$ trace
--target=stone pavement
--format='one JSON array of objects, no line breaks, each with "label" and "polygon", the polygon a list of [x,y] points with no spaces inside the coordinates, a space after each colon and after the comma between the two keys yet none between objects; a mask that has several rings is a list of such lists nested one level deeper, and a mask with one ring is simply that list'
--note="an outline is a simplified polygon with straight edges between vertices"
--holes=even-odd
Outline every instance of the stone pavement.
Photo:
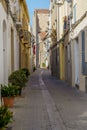
[{"label": "stone pavement", "polygon": [[23,90],[22,97],[16,98],[14,108],[12,108],[12,110],[14,114],[14,121],[12,124],[12,129],[10,130],[87,130],[87,95],[84,93],[78,91],[62,81],[58,80],[50,75],[49,71],[47,70],[41,70],[39,69],[29,77],[29,80],[27,84],[27,87]]},{"label": "stone pavement", "polygon": [[66,130],[87,130],[87,94],[83,92],[81,92],[77,90],[73,87],[70,86],[64,82],[56,79],[56,78],[50,76],[48,72],[46,71],[45,71],[42,77],[43,77],[44,82],[56,105],[56,109],[57,108],[60,115],[60,117],[62,121],[62,122],[65,126]]}]

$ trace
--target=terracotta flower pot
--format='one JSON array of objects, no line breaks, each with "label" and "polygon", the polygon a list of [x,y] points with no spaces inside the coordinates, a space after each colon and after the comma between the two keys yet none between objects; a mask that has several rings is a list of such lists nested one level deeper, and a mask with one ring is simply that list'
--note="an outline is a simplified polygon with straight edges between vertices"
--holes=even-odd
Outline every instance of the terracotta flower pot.
[{"label": "terracotta flower pot", "polygon": [[14,97],[3,97],[4,105],[5,106],[9,107],[13,107],[14,103]]},{"label": "terracotta flower pot", "polygon": [[4,130],[6,129],[0,128],[0,130]]}]

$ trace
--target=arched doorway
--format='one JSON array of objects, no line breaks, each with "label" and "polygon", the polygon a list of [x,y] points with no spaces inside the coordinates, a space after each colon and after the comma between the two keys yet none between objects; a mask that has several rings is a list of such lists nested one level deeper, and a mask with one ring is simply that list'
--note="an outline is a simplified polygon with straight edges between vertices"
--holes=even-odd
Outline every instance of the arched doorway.
[{"label": "arched doorway", "polygon": [[7,58],[6,49],[7,38],[6,35],[6,23],[4,19],[3,24],[3,83],[6,84],[7,84],[7,75],[6,71],[7,65],[7,59],[6,56]]}]

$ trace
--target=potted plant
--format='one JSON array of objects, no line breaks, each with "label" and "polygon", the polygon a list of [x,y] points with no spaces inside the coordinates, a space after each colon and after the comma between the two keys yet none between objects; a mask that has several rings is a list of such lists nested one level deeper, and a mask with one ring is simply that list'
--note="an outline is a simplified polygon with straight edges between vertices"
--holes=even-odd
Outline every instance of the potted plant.
[{"label": "potted plant", "polygon": [[10,84],[11,82],[13,86],[14,85],[21,87],[19,89],[19,95],[21,95],[22,88],[25,87],[25,83],[27,82],[27,78],[24,71],[22,70],[19,70],[15,71],[10,75],[8,79]]},{"label": "potted plant", "polygon": [[20,88],[11,84],[6,85],[8,86],[4,85],[5,86],[1,85],[1,95],[3,99],[4,105],[9,107],[13,107],[14,101],[14,97],[18,95],[18,89]]},{"label": "potted plant", "polygon": [[10,110],[9,111],[7,107],[2,106],[1,108],[0,106],[0,130],[5,130],[6,126],[7,128],[8,123],[12,122],[13,120],[13,114]]},{"label": "potted plant", "polygon": [[30,74],[29,70],[27,68],[23,68],[21,69],[25,74],[27,78],[28,78],[28,77]]}]

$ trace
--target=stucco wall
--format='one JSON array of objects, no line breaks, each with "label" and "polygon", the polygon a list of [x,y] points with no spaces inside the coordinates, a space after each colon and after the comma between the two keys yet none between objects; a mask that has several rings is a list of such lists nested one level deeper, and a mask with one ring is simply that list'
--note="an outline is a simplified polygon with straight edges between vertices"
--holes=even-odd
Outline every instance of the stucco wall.
[{"label": "stucco wall", "polygon": [[[0,3],[0,11],[1,9],[0,14],[0,29],[1,27],[0,32],[0,83],[5,84],[9,83],[8,82],[8,77],[11,72],[11,27],[13,28],[14,32],[14,70],[18,69],[19,67],[19,43],[18,41],[19,39],[17,35],[16,29],[13,23],[11,16],[8,16],[7,18],[7,14],[4,9],[2,5]],[[6,25],[6,31],[4,39],[4,42],[3,39],[3,21],[5,21]],[[2,43],[5,42],[5,44]]]},{"label": "stucco wall", "polygon": [[38,14],[38,23],[39,27],[41,30],[39,31],[46,31],[48,26],[47,21],[48,23],[48,14],[43,14],[45,13],[41,14]]},{"label": "stucco wall", "polygon": [[[6,51],[7,49],[7,41],[8,43],[7,38],[7,32],[8,34],[7,29],[7,16],[4,9],[3,8],[0,2],[0,11],[1,9],[0,14],[0,29],[1,27],[0,32],[0,84],[3,84],[4,82],[4,76],[5,76],[5,83],[7,83],[7,77],[6,79],[7,73],[8,64],[5,64],[4,66],[4,61],[3,56],[4,52],[3,54],[3,46],[4,48],[3,43],[3,21],[5,21],[6,25],[6,37],[5,41],[6,39],[6,44],[5,53],[7,53]],[[4,74],[4,67],[5,69],[6,73],[5,71],[6,75],[5,75]],[[6,54],[4,55],[8,56]],[[6,57],[6,59],[7,59],[7,58]]]},{"label": "stucco wall", "polygon": [[14,37],[13,35],[14,40],[13,38],[14,44],[13,49],[14,47],[14,58],[13,56],[14,60],[14,70],[20,69],[19,68],[19,38],[17,33],[16,28],[11,17],[12,16],[9,16],[8,23],[8,33],[9,31],[8,36],[8,62],[9,60],[8,65],[8,74],[12,73],[11,72],[11,28],[13,29],[13,33]]},{"label": "stucco wall", "polygon": [[57,4],[56,6],[53,2],[51,9],[51,24],[55,29],[56,27],[57,22],[56,24],[57,20],[56,22],[57,19]]},{"label": "stucco wall", "polygon": [[73,24],[74,22],[74,13],[75,15],[74,10],[75,5],[76,7],[76,22],[79,18],[80,20],[80,18],[87,10],[87,0],[73,0]]},{"label": "stucco wall", "polygon": [[85,13],[86,10],[87,12],[87,0],[77,0],[77,16],[76,14],[77,20]]},{"label": "stucco wall", "polygon": [[85,32],[85,62],[87,62],[87,50],[86,52],[87,48],[87,43],[86,45],[87,41],[87,17],[85,18],[84,18],[82,22],[74,29],[73,35],[72,39],[73,37],[73,41],[71,45],[72,45],[72,85],[75,86],[75,75],[74,77],[75,73],[75,55],[74,48],[75,44],[74,46],[75,42],[74,41],[77,36],[78,38],[78,42],[79,48],[78,46],[79,52],[79,65],[78,63],[79,71],[79,89],[83,91],[86,91],[85,80],[86,75],[83,75],[82,70],[82,30],[86,31]]}]

